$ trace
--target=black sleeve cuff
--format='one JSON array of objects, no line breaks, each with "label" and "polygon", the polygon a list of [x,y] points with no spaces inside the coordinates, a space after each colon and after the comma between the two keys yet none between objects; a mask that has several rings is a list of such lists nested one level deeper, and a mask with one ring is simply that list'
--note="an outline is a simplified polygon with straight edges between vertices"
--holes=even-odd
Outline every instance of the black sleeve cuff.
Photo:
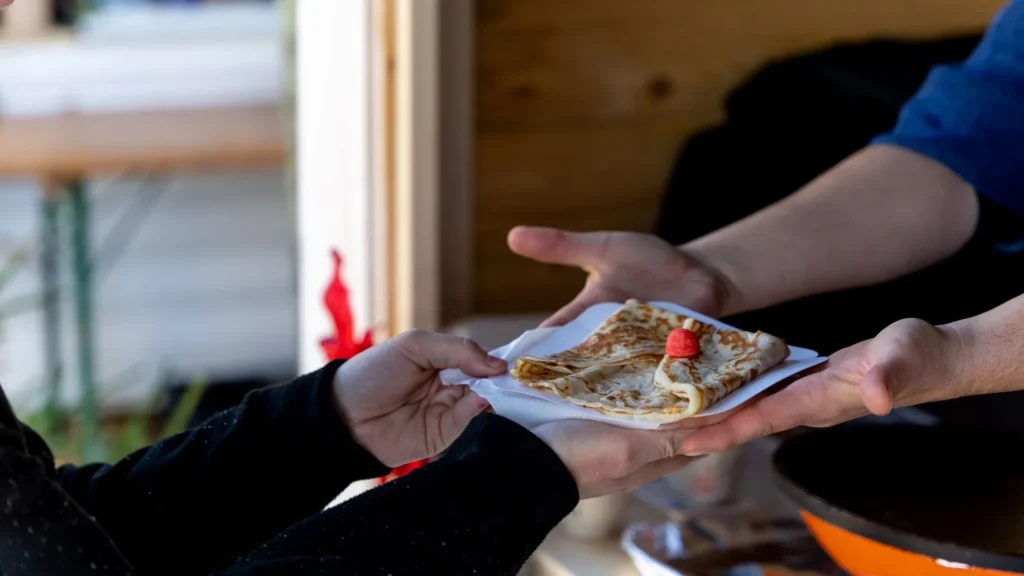
[{"label": "black sleeve cuff", "polygon": [[[302,521],[246,556],[238,565],[248,570],[266,566],[283,570],[300,568],[312,556],[328,559],[327,569],[345,573],[404,574],[516,574],[549,533],[578,503],[578,492],[574,479],[555,453],[530,431],[497,415],[477,416],[444,458],[335,507]],[[395,553],[395,543],[400,543],[401,553]]]},{"label": "black sleeve cuff", "polygon": [[287,430],[290,437],[289,441],[278,443],[283,450],[298,450],[319,461],[344,477],[346,481],[374,478],[386,475],[391,471],[353,438],[344,420],[335,410],[332,396],[334,375],[345,361],[336,359],[318,370],[299,378],[290,384],[272,387],[251,394],[265,397],[249,399],[257,402],[272,414],[267,421],[284,424],[281,431]]},{"label": "black sleeve cuff", "polygon": [[475,418],[451,448],[445,460],[467,480],[463,488],[483,505],[505,509],[511,514],[522,514],[524,510],[531,512],[535,526],[546,531],[552,528],[574,509],[579,500],[578,487],[570,472],[551,448],[531,432],[513,421],[494,414],[485,414]]}]

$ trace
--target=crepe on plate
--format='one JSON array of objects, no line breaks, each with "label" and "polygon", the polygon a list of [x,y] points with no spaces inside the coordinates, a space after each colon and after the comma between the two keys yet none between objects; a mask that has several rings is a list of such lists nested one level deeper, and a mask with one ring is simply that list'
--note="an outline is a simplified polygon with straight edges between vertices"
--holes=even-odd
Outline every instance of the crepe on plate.
[{"label": "crepe on plate", "polygon": [[[592,332],[584,341],[568,350],[542,357],[526,356],[517,359],[511,375],[522,384],[548,391],[572,403],[616,417],[666,421],[673,421],[699,414],[730,393],[780,363],[788,356],[789,349],[781,339],[764,333],[722,329],[687,316],[667,311],[636,300],[630,300]],[[692,358],[676,358],[666,355],[665,348],[670,333],[680,327],[696,332],[700,343],[700,354]]]}]

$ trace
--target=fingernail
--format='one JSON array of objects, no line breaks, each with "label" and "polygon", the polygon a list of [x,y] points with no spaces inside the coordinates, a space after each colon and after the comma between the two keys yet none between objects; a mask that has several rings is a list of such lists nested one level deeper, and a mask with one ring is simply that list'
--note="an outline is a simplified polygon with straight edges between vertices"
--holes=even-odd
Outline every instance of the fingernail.
[{"label": "fingernail", "polygon": [[489,356],[486,362],[488,365],[493,367],[497,369],[506,369],[507,365],[506,361],[500,358]]},{"label": "fingernail", "polygon": [[477,414],[481,413],[487,410],[490,406],[489,402],[481,398],[477,403],[476,408],[477,406]]},{"label": "fingernail", "polygon": [[687,451],[683,454],[688,457],[697,457],[704,456],[708,454],[708,452],[700,451]]}]

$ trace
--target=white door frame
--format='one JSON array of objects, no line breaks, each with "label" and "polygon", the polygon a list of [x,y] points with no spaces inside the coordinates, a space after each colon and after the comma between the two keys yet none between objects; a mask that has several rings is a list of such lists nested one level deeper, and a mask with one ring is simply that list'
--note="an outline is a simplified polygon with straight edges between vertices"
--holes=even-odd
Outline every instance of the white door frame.
[{"label": "white door frame", "polygon": [[397,332],[413,328],[438,329],[440,322],[440,149],[440,85],[439,70],[440,8],[437,0],[395,0],[395,148],[394,241],[395,261],[393,295],[395,299],[393,326]]},{"label": "white door frame", "polygon": [[444,316],[458,317],[470,312],[473,129],[472,124],[473,0],[304,0],[296,2],[297,151],[300,323],[300,368],[307,370],[322,364],[318,342],[332,330],[321,299],[330,275],[329,248],[336,246],[345,254],[345,279],[350,288],[357,329],[376,328],[380,339],[411,328],[440,329]]},{"label": "white door frame", "polygon": [[304,373],[325,363],[318,341],[332,334],[333,328],[323,304],[323,294],[331,275],[330,249],[337,247],[344,255],[344,277],[351,291],[352,305],[357,331],[373,326],[373,300],[379,293],[373,282],[374,261],[372,151],[372,92],[370,68],[371,0],[324,1],[320,0],[297,0],[295,4],[296,48],[296,139],[299,331],[299,370]]}]

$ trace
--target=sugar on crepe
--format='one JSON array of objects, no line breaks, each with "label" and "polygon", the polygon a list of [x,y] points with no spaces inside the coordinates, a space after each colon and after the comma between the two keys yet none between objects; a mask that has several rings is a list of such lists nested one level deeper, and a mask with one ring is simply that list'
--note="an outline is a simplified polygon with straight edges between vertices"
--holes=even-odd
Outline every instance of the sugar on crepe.
[{"label": "sugar on crepe", "polygon": [[687,316],[668,311],[631,299],[592,332],[583,342],[565,351],[541,357],[525,356],[516,360],[511,376],[525,385],[548,391],[569,402],[615,417],[664,421],[673,421],[699,414],[741,386],[785,360],[790,350],[781,339],[764,333],[722,329]]}]

